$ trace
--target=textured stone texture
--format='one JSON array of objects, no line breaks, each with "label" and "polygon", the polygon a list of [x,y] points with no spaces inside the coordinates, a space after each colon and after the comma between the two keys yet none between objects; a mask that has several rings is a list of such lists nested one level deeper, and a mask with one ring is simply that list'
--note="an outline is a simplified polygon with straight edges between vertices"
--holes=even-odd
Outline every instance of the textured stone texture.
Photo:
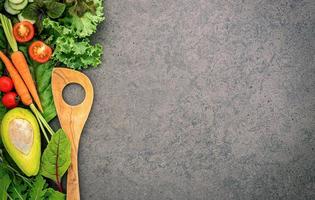
[{"label": "textured stone texture", "polygon": [[86,72],[96,87],[95,103],[81,140],[80,155],[80,171],[82,199],[109,200],[218,200],[280,199],[291,200],[315,199],[315,59],[315,0],[105,0],[107,19],[95,36],[95,40],[104,44],[105,48],[102,67]]}]

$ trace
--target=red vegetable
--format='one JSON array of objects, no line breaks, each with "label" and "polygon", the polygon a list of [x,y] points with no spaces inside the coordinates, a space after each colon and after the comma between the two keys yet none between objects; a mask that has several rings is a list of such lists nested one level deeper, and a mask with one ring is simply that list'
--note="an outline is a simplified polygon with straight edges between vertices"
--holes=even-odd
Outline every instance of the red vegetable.
[{"label": "red vegetable", "polygon": [[33,24],[27,21],[21,21],[23,22],[16,23],[13,28],[13,33],[16,40],[17,41],[21,43],[27,42],[33,39],[35,32]]},{"label": "red vegetable", "polygon": [[12,79],[6,76],[2,76],[1,78],[0,76],[0,91],[2,92],[6,92],[4,93],[11,91],[13,88],[14,87]]},{"label": "red vegetable", "polygon": [[19,98],[16,92],[9,92],[5,94],[2,98],[2,103],[6,108],[11,109],[17,107],[20,99]]},{"label": "red vegetable", "polygon": [[40,41],[36,41],[32,43],[29,48],[29,54],[31,58],[37,62],[41,63],[45,63],[46,62],[51,58],[52,54],[52,50],[49,46],[44,43]]}]

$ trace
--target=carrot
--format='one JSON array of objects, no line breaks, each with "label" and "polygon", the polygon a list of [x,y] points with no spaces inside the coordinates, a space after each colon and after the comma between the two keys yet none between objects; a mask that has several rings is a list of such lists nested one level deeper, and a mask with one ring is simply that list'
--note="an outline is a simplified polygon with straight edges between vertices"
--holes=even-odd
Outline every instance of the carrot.
[{"label": "carrot", "polygon": [[11,54],[11,59],[14,65],[24,81],[36,104],[41,112],[43,112],[43,111],[39,96],[37,92],[36,87],[31,75],[27,62],[23,53],[19,51],[16,51]]},{"label": "carrot", "polygon": [[7,39],[9,44],[13,51],[12,56],[11,54],[11,59],[15,67],[20,75],[24,81],[29,91],[40,111],[43,112],[43,111],[39,96],[37,92],[36,87],[31,75],[27,62],[23,53],[18,50],[18,47],[12,31],[12,24],[10,20],[5,16],[1,14],[0,15],[0,20]]},{"label": "carrot", "polygon": [[10,75],[14,84],[16,92],[17,92],[21,99],[24,105],[30,106],[33,102],[30,94],[24,82],[17,71],[12,63],[6,55],[1,51],[0,52],[0,58],[3,62],[5,64],[6,68]]}]

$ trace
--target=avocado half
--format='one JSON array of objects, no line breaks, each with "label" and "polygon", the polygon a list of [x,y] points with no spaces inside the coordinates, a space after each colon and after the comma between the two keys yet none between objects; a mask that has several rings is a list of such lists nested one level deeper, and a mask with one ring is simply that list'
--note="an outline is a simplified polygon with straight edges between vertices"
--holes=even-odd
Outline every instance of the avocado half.
[{"label": "avocado half", "polygon": [[11,157],[24,174],[28,176],[33,176],[37,175],[40,167],[41,147],[40,131],[38,123],[35,117],[29,110],[22,108],[15,108],[6,113],[1,123],[1,137],[4,145],[7,151]]}]

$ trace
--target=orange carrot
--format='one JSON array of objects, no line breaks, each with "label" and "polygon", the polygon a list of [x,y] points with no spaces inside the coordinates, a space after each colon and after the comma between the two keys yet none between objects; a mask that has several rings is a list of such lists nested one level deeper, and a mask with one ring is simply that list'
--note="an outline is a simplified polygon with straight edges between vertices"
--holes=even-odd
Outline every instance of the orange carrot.
[{"label": "orange carrot", "polygon": [[13,63],[20,75],[24,81],[28,89],[32,96],[40,111],[43,112],[43,111],[38,93],[37,92],[36,87],[31,75],[27,62],[23,53],[19,51],[16,51],[11,54],[11,59]]},{"label": "orange carrot", "polygon": [[3,62],[5,64],[6,68],[10,75],[10,77],[11,77],[15,87],[15,89],[17,93],[20,97],[24,105],[30,106],[33,102],[30,94],[28,89],[25,84],[17,70],[16,70],[14,66],[7,56],[1,51],[0,52],[0,58]]},{"label": "orange carrot", "polygon": [[27,62],[23,53],[18,50],[18,46],[13,34],[13,30],[11,21],[7,17],[0,13],[0,20],[4,31],[8,42],[13,51],[11,58],[12,61],[14,66],[15,67],[25,83],[25,84],[33,98],[39,109],[39,110],[43,112],[43,110],[40,101],[39,96],[36,89],[35,84],[32,78]]}]

